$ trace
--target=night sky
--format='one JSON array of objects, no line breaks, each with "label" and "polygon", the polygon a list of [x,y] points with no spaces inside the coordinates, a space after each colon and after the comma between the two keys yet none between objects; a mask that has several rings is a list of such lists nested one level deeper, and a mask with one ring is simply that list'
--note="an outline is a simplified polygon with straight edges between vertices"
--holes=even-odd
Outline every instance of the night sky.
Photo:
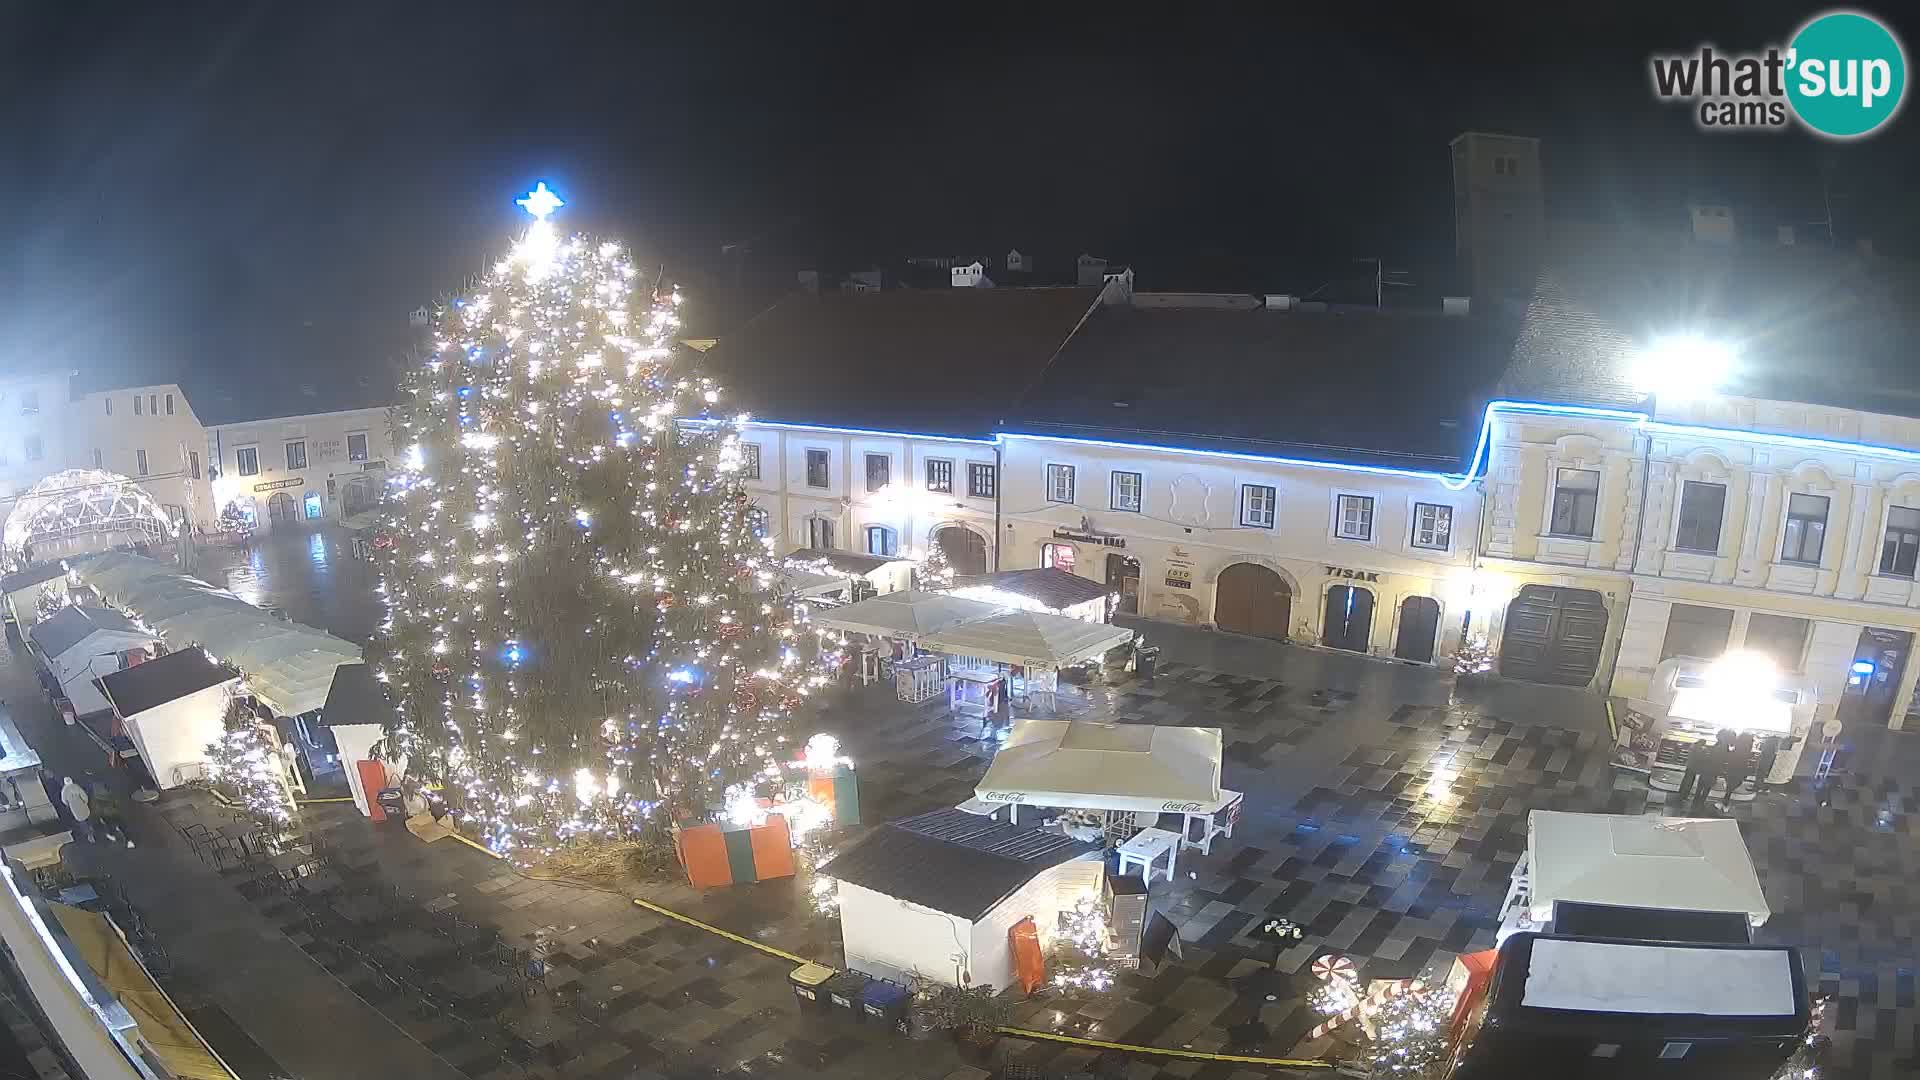
[{"label": "night sky", "polygon": [[569,199],[569,224],[624,237],[640,254],[717,293],[747,265],[788,265],[796,257],[1033,249],[1132,258],[1218,254],[1298,261],[1375,254],[1421,266],[1452,250],[1446,141],[1468,127],[1542,136],[1554,213],[1579,218],[1668,222],[1691,193],[1715,194],[1789,220],[1817,218],[1824,176],[1842,237],[1873,234],[1882,251],[1913,251],[1917,209],[1907,191],[1920,159],[1920,120],[1909,110],[1878,138],[1840,146],[1799,134],[1701,135],[1683,108],[1656,104],[1647,85],[1647,53],[1711,43],[1734,50],[1783,41],[1818,5],[1660,3],[1546,18],[1520,3],[1465,17],[1452,5],[1343,5],[1351,19],[1302,15],[1300,5],[1224,6],[1170,16],[1167,5],[932,5],[294,4],[17,4],[0,11],[0,174],[8,197],[0,208],[0,365],[80,367],[94,379],[184,379],[204,420],[370,403],[408,342],[406,311],[457,288],[520,223],[512,198],[544,178]]}]

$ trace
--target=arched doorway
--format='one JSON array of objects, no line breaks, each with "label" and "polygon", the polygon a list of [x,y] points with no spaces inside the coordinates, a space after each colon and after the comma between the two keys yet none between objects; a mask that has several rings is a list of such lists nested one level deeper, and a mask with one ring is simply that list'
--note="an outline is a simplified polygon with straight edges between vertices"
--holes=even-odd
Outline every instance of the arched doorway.
[{"label": "arched doorway", "polygon": [[270,520],[275,523],[293,522],[298,519],[298,511],[295,501],[291,495],[284,491],[275,493],[268,499],[268,508]]},{"label": "arched doorway", "polygon": [[1217,580],[1214,621],[1219,630],[1286,641],[1290,624],[1291,588],[1282,576],[1268,567],[1252,563],[1235,563],[1222,571]]},{"label": "arched doorway", "polygon": [[1369,650],[1370,629],[1374,598],[1370,590],[1353,586],[1339,585],[1328,589],[1324,613],[1322,644],[1328,647],[1365,653]]},{"label": "arched doorway", "polygon": [[1500,674],[1509,678],[1555,685],[1586,686],[1597,672],[1609,616],[1601,595],[1595,591],[1540,585],[1526,585],[1507,609],[1500,653]]},{"label": "arched doorway", "polygon": [[1396,637],[1395,656],[1400,659],[1423,663],[1431,662],[1434,655],[1440,611],[1437,601],[1430,597],[1409,595],[1401,604],[1398,631]]},{"label": "arched doorway", "polygon": [[974,532],[961,526],[945,526],[934,532],[934,540],[943,550],[956,576],[975,576],[987,574],[988,568],[986,540]]}]

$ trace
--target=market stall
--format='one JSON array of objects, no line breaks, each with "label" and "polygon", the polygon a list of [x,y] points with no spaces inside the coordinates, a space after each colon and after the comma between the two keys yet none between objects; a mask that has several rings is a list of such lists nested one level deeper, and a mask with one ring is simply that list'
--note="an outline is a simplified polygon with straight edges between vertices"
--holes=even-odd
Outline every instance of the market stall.
[{"label": "market stall", "polygon": [[147,660],[154,654],[157,635],[114,610],[68,605],[30,628],[28,637],[74,710],[74,716],[89,716],[111,708],[94,683],[98,677]]},{"label": "market stall", "polygon": [[956,624],[927,634],[918,641],[922,648],[950,656],[949,672],[962,686],[976,673],[1007,679],[1016,701],[1024,699],[1033,712],[1052,713],[1059,669],[1102,657],[1107,651],[1132,641],[1135,632],[1127,628],[1034,611],[1013,611],[980,620]]},{"label": "market stall", "polygon": [[64,563],[56,561],[37,564],[0,577],[0,606],[4,607],[5,619],[22,627],[31,626],[35,620],[41,595],[46,592],[65,593],[68,572]]},{"label": "market stall", "polygon": [[404,762],[395,762],[392,767],[372,754],[372,747],[382,739],[386,722],[394,710],[368,664],[348,663],[335,667],[319,720],[332,734],[351,797],[361,814],[384,820],[376,801],[378,792],[393,782],[388,778],[404,775]]},{"label": "market stall", "polygon": [[[1700,748],[1712,745],[1720,730],[1754,734],[1755,748],[1745,771],[1762,784],[1784,784],[1794,776],[1819,704],[1819,693],[1812,678],[1780,673],[1768,659],[1754,654],[1732,653],[1713,660],[1686,656],[1670,657],[1656,668],[1646,699],[1631,699],[1621,719],[1612,761],[1616,768],[1647,774],[1649,786],[1662,791],[1678,791],[1691,755]],[[1755,781],[1737,782],[1726,797],[1745,802],[1758,793]]]},{"label": "market stall", "polygon": [[777,572],[778,587],[783,594],[793,598],[836,603],[842,602],[840,598],[847,588],[847,582],[844,578],[822,574],[787,566]]},{"label": "market stall", "polygon": [[1502,909],[1502,937],[1517,931],[1556,929],[1561,906],[1571,904],[1640,909],[1650,918],[1661,912],[1736,914],[1753,927],[1764,925],[1771,913],[1736,820],[1594,814],[1533,810],[1528,817],[1528,847],[1515,867]]},{"label": "market stall", "polygon": [[241,680],[241,672],[212,660],[203,649],[180,649],[153,660],[103,677],[97,681],[134,746],[160,789],[179,786],[202,775],[208,745],[222,738],[229,691]]},{"label": "market stall", "polygon": [[1193,814],[1217,807],[1224,797],[1220,782],[1223,745],[1221,729],[1029,719],[1017,721],[975,791],[981,803],[1009,805],[1016,820],[1021,805],[1152,815],[1163,813]]},{"label": "market stall", "polygon": [[905,591],[913,587],[914,561],[896,556],[871,555],[848,551],[807,549],[792,553],[782,561],[788,568],[835,579],[842,584],[840,599],[845,602],[853,602],[873,596]]},{"label": "market stall", "polygon": [[881,825],[819,869],[836,881],[847,966],[874,978],[905,984],[917,975],[950,985],[1009,987],[1015,979],[1015,964],[1008,930],[1031,917],[1046,948],[1063,911],[1071,911],[1082,898],[1098,899],[1102,878],[1101,848],[1052,831],[1000,822],[948,808]]},{"label": "market stall", "polygon": [[1521,934],[1504,943],[1484,992],[1467,1004],[1452,1077],[1461,1080],[1564,1075],[1600,1080],[1654,1076],[1746,1077],[1815,1076],[1817,1071],[1777,1071],[1802,1044],[1813,1018],[1805,975],[1795,948],[1672,942],[1645,942]]},{"label": "market stall", "polygon": [[1116,589],[1066,570],[1045,568],[1014,570],[960,579],[950,591],[954,595],[989,603],[1002,608],[1046,613],[1101,624],[1108,621]]},{"label": "market stall", "polygon": [[908,590],[881,595],[837,608],[815,612],[811,621],[817,626],[865,636],[875,641],[859,649],[859,673],[864,684],[893,676],[900,701],[915,703],[931,700],[944,692],[946,671],[941,657],[919,658],[917,644],[934,632],[964,623],[992,618],[1002,609],[943,593]]}]

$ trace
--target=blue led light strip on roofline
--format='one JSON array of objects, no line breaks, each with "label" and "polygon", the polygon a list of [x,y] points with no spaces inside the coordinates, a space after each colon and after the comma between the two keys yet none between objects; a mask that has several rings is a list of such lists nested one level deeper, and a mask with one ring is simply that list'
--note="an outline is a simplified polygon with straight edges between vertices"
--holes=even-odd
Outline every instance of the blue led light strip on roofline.
[{"label": "blue led light strip on roofline", "polygon": [[[1646,431],[1679,436],[1721,439],[1730,438],[1808,450],[1864,454],[1920,463],[1920,451],[1809,437],[1662,422],[1641,411],[1540,402],[1499,400],[1488,403],[1468,469],[1460,474],[1249,453],[1009,431],[996,433],[990,440],[935,434],[856,429],[749,419],[745,422],[758,427],[859,436],[908,439],[997,446],[1013,440],[1040,441],[1142,451],[1389,476],[1432,481],[1453,492],[1465,489],[1478,478],[1490,453],[1493,420],[1496,412],[1563,416],[1622,421]],[[718,424],[724,422],[716,418],[683,419],[687,424]]]}]

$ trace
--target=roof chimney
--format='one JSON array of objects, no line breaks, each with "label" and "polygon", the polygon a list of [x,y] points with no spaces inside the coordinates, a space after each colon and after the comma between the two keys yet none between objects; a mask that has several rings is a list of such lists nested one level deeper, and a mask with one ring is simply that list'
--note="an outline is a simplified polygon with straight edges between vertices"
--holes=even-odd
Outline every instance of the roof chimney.
[{"label": "roof chimney", "polygon": [[1264,299],[1266,309],[1284,311],[1289,310],[1294,306],[1295,298],[1289,294],[1267,294]]},{"label": "roof chimney", "polygon": [[1442,313],[1451,316],[1464,316],[1469,314],[1470,304],[1470,297],[1442,297]]}]

